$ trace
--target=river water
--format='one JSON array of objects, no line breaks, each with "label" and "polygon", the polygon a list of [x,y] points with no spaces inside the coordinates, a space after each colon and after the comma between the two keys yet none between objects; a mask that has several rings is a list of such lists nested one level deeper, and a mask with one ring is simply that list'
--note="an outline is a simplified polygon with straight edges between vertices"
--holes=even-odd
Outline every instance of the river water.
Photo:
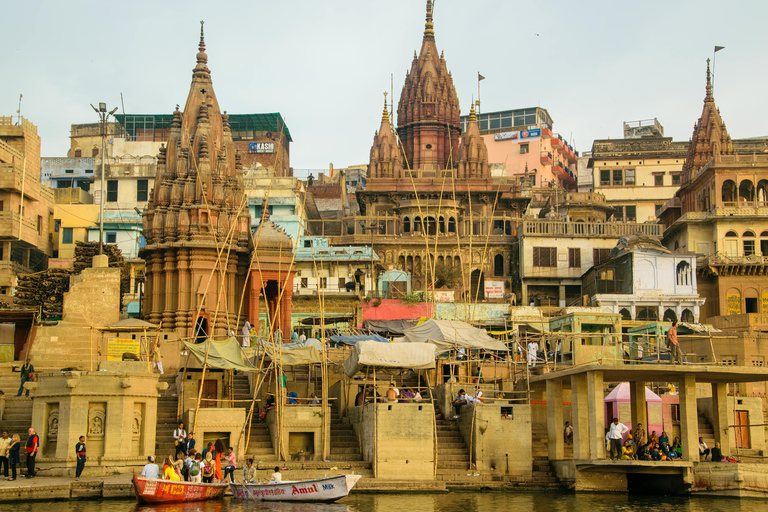
[{"label": "river water", "polygon": [[333,504],[301,504],[266,502],[239,501],[228,497],[223,500],[173,505],[153,506],[138,506],[135,501],[119,500],[0,504],[0,512],[19,512],[262,512],[446,512],[621,512],[664,512],[671,511],[698,512],[768,512],[768,500],[660,497],[636,497],[614,494],[574,494],[558,492],[530,492],[456,492],[441,494],[363,494],[350,496]]}]

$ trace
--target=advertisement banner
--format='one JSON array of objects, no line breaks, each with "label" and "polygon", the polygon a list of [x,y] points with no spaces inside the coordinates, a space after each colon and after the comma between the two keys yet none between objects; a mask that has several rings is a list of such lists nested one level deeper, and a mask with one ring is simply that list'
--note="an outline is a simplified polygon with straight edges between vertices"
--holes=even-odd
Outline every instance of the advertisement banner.
[{"label": "advertisement banner", "polygon": [[513,132],[506,132],[496,133],[494,136],[494,140],[497,141],[507,140],[514,139],[518,139],[519,132],[515,131]]},{"label": "advertisement banner", "polygon": [[491,281],[485,280],[485,298],[492,298],[504,299],[504,281]]},{"label": "advertisement banner", "polygon": [[249,144],[249,152],[252,153],[262,154],[263,153],[275,153],[275,142],[254,142]]},{"label": "advertisement banner", "polygon": [[520,138],[524,139],[527,138],[537,137],[541,136],[541,129],[537,128],[538,129],[525,130],[521,131],[520,134]]},{"label": "advertisement banner", "polygon": [[452,290],[450,291],[435,291],[435,302],[454,302],[454,291]]},{"label": "advertisement banner", "polygon": [[129,352],[138,356],[140,355],[140,345],[139,340],[116,338],[110,338],[107,343],[107,360],[116,361],[121,361],[123,353]]}]

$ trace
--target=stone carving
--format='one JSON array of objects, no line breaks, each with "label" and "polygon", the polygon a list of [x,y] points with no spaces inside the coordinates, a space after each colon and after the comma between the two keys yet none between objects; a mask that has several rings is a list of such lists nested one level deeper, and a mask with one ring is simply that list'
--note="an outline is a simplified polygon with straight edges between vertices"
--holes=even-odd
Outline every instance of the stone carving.
[{"label": "stone carving", "polygon": [[59,413],[58,407],[51,409],[48,417],[47,424],[48,425],[47,434],[48,439],[54,441],[56,440],[58,435]]},{"label": "stone carving", "polygon": [[93,405],[89,408],[88,431],[88,437],[103,437],[104,435],[106,413],[104,405]]},{"label": "stone carving", "polygon": [[141,408],[141,404],[134,404],[134,409],[132,421],[132,434],[135,436],[139,436],[141,433],[141,429],[143,418]]}]

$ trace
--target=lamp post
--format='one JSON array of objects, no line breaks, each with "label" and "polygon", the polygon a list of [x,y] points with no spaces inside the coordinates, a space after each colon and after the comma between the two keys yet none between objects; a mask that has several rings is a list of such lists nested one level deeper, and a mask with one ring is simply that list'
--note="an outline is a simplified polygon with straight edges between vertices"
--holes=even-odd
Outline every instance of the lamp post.
[{"label": "lamp post", "polygon": [[106,199],[105,182],[105,148],[107,127],[107,119],[117,111],[117,107],[111,111],[107,111],[106,103],[100,101],[98,109],[91,104],[92,108],[96,111],[99,116],[101,127],[101,167],[100,190],[101,190],[100,203],[99,232],[99,255],[103,255],[103,250],[104,236],[103,231],[104,203]]}]

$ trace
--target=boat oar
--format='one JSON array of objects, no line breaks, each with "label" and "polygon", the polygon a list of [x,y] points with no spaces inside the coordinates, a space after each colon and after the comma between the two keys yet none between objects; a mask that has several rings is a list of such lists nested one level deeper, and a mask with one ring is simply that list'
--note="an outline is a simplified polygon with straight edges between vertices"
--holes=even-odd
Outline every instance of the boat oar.
[{"label": "boat oar", "polygon": [[[247,487],[247,485],[244,481],[241,485],[243,486],[243,488],[254,501],[258,501],[256,499]],[[234,480],[234,476],[233,474],[233,478]]]}]

